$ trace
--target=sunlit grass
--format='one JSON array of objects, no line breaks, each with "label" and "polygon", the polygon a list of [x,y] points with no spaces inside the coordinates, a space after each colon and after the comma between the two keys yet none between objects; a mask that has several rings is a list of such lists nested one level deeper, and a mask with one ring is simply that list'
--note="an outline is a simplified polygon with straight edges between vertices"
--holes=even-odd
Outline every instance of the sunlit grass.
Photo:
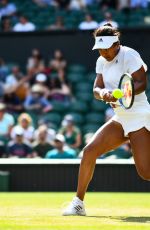
[{"label": "sunlit grass", "polygon": [[56,230],[79,230],[83,229],[88,230],[122,230],[120,229],[127,230],[135,229],[142,230],[150,230],[150,193],[92,193],[87,193],[85,201],[87,214],[87,217],[78,217],[80,216],[67,217],[61,216],[62,207],[66,202],[70,201],[75,194],[71,193],[0,193],[0,230],[45,230],[49,229]]}]

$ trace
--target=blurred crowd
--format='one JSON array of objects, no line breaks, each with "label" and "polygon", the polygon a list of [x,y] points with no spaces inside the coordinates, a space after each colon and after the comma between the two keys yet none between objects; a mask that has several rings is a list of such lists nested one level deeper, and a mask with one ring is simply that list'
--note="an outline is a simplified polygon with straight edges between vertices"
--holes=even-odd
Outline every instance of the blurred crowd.
[{"label": "blurred crowd", "polygon": [[[72,158],[77,157],[79,149],[81,146],[81,131],[75,126],[73,118],[71,115],[66,115],[62,121],[61,126],[56,130],[51,125],[53,124],[47,124],[47,120],[44,118],[44,114],[47,115],[53,111],[53,102],[59,102],[68,108],[73,99],[70,85],[67,83],[66,74],[67,62],[60,50],[55,50],[54,55],[46,64],[39,50],[37,49],[33,49],[31,55],[27,60],[25,72],[26,74],[22,73],[19,66],[13,64],[10,66],[0,57],[0,157],[48,157],[46,158],[60,157],[60,152],[65,151],[63,157],[68,156]],[[39,118],[36,125],[34,119]],[[58,149],[58,156],[55,156],[57,152],[54,148]]]},{"label": "blurred crowd", "polygon": [[68,10],[77,10],[86,9],[94,4],[96,4],[103,10],[110,8],[113,8],[117,10],[121,10],[125,8],[131,8],[144,7],[148,7],[148,5],[149,1],[147,0],[33,0],[33,2],[34,2],[40,6],[43,7],[47,5],[51,5],[55,7],[56,8],[62,8]]},{"label": "blurred crowd", "polygon": [[[73,115],[69,114],[69,108],[71,107],[71,103],[76,99],[73,94],[71,85],[67,78],[68,63],[61,50],[55,50],[53,56],[46,62],[39,49],[33,49],[31,53],[27,59],[24,71],[23,72],[19,65],[11,63],[5,63],[4,59],[0,57],[0,157],[8,158],[6,157],[33,158],[37,157],[42,158],[73,158],[82,157],[82,152],[80,152],[83,146],[89,142],[93,134],[90,132],[83,135],[81,128],[77,126]],[[58,127],[54,126],[53,122],[49,122],[49,118],[55,111],[54,102],[60,103],[61,107],[63,105],[67,112],[62,116]],[[110,119],[113,115],[113,111],[106,111],[106,120]],[[130,149],[125,147],[125,152],[127,149],[127,156],[130,156]],[[57,118],[55,113],[53,118]]]},{"label": "blurred crowd", "polygon": [[[61,11],[66,11],[68,14],[73,11],[82,11],[84,16],[81,20],[76,27],[80,30],[87,30],[94,29],[106,23],[107,22],[112,23],[113,26],[118,27],[120,22],[113,19],[113,15],[110,11],[113,9],[117,12],[128,13],[133,11],[137,9],[145,9],[149,8],[150,4],[149,5],[149,0],[94,0],[32,0],[32,4],[38,7],[44,12],[45,8],[49,7],[53,7],[53,11],[59,12],[56,15],[55,20],[51,20],[51,22],[42,29],[47,30],[64,30],[68,29],[67,24],[66,26],[65,19]],[[14,3],[17,1],[1,0],[0,3],[0,16],[1,32],[12,32],[10,31],[18,32],[23,32],[39,30],[39,26],[31,18],[36,19],[33,17],[29,17],[29,15],[25,14],[23,10],[18,9],[17,4]],[[103,19],[99,21],[91,12],[89,7],[96,6],[99,13],[103,14]],[[53,15],[48,17],[55,17]],[[70,27],[68,28],[73,29],[74,28]],[[148,21],[147,17],[145,20]]]}]

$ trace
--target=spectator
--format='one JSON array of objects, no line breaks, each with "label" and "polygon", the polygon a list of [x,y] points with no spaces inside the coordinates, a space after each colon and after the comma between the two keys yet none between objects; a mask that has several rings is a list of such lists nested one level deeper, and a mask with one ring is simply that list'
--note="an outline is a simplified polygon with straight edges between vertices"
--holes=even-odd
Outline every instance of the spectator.
[{"label": "spectator", "polygon": [[38,73],[35,77],[35,84],[37,84],[42,86],[44,91],[44,96],[47,98],[49,94],[48,81],[47,76],[43,73]]},{"label": "spectator", "polygon": [[5,81],[6,89],[8,86],[8,88],[13,86],[17,84],[15,83],[19,83],[17,82],[23,78],[23,75],[20,70],[19,66],[15,65],[12,67],[11,74],[7,76]]},{"label": "spectator", "polygon": [[49,122],[47,122],[42,116],[42,118],[38,120],[38,127],[39,125],[38,129],[35,130],[34,135],[34,139],[37,140],[38,140],[39,136],[39,130],[41,131],[46,130],[47,135],[46,139],[46,143],[47,142],[52,145],[53,145],[53,142],[56,135],[56,131],[54,130],[52,126],[54,124],[49,124]]},{"label": "spectator", "polygon": [[110,8],[117,9],[117,6],[118,0],[112,0],[114,1],[110,0],[103,0],[99,1],[100,3],[99,4],[101,9],[103,10],[112,9]]},{"label": "spectator", "polygon": [[148,6],[149,1],[147,0],[131,0],[130,3],[130,7],[133,8],[147,8]]},{"label": "spectator", "polygon": [[52,106],[49,102],[44,96],[44,88],[40,85],[36,84],[32,86],[31,92],[27,97],[24,103],[24,106],[27,111],[30,111],[38,113],[46,113],[52,110]]},{"label": "spectator", "polygon": [[4,32],[11,32],[12,30],[12,25],[11,21],[9,17],[5,17],[5,18],[1,20],[1,31]]},{"label": "spectator", "polygon": [[65,148],[65,139],[63,135],[61,134],[57,134],[54,141],[55,148],[52,150],[48,151],[45,157],[46,158],[60,159],[71,158],[76,158],[76,151],[72,149],[68,148]]},{"label": "spectator", "polygon": [[1,0],[0,3],[1,6],[0,11],[0,18],[4,17],[5,16],[12,16],[16,14],[17,10],[16,5],[13,3],[9,3],[8,0]]},{"label": "spectator", "polygon": [[43,73],[38,73],[35,78],[35,83],[38,84],[43,84],[41,85],[45,86],[47,81],[47,76]]},{"label": "spectator", "polygon": [[68,9],[68,8],[70,1],[71,0],[54,0],[55,4],[56,7],[62,9]]},{"label": "spectator", "polygon": [[35,78],[35,82],[33,83],[38,84],[39,84],[43,86],[43,87],[47,87],[48,82],[48,78],[46,74],[42,73],[37,73],[39,74],[36,74]]},{"label": "spectator", "polygon": [[0,141],[0,158],[6,158],[7,156],[7,151],[5,143],[2,141]]},{"label": "spectator", "polygon": [[48,151],[53,149],[53,139],[49,139],[49,142],[48,139],[48,129],[46,125],[43,125],[39,126],[39,127],[37,131],[37,135],[36,140],[33,144],[33,151],[34,149],[33,156],[35,157],[39,157],[44,158],[46,154]]},{"label": "spectator", "polygon": [[130,9],[130,0],[119,0],[117,6],[117,8],[120,12],[120,10],[124,12],[124,13],[128,13]]},{"label": "spectator", "polygon": [[3,82],[4,84],[7,74],[8,76],[9,70],[9,69],[5,62],[3,58],[0,57],[0,82]]},{"label": "spectator", "polygon": [[65,73],[67,65],[67,62],[63,55],[64,54],[60,51],[62,50],[55,50],[54,55],[54,57],[50,60],[49,64],[49,68],[50,68],[52,74],[55,73],[57,73],[60,80],[60,81],[64,81],[66,80],[65,77]]},{"label": "spectator", "polygon": [[117,22],[113,20],[112,15],[110,12],[105,12],[104,17],[104,21],[100,22],[99,26],[101,26],[99,27],[103,26],[108,23],[112,25],[113,26],[111,27],[118,28],[118,23]]},{"label": "spectator", "polygon": [[91,14],[86,14],[85,16],[85,20],[80,23],[78,27],[80,30],[93,30],[97,28],[98,27],[98,23],[94,20]]},{"label": "spectator", "polygon": [[72,10],[82,10],[86,8],[86,4],[85,0],[71,0],[69,5],[69,9]]},{"label": "spectator", "polygon": [[70,104],[71,98],[71,91],[69,87],[65,82],[66,81],[60,80],[61,79],[57,76],[59,75],[57,75],[50,78],[49,88],[49,92],[48,97],[50,101],[58,101],[64,103],[65,106],[66,104],[66,106]]},{"label": "spectator", "polygon": [[23,132],[24,134],[24,132],[22,128],[20,127],[15,127],[14,132],[15,138],[14,140],[9,142],[8,145],[8,157],[13,157],[24,158],[28,157],[29,159],[32,155],[32,150],[31,146],[27,144],[24,140]]},{"label": "spectator", "polygon": [[13,92],[11,93],[5,93],[3,99],[5,104],[7,104],[7,111],[13,115],[14,117],[15,113],[17,115],[21,112],[23,111],[23,106],[22,102],[17,95]]},{"label": "spectator", "polygon": [[37,73],[44,72],[45,68],[45,64],[43,59],[42,56],[42,55],[39,49],[34,48],[32,51],[31,56],[28,58],[27,63],[27,70],[28,74],[33,76],[37,74]]},{"label": "spectator", "polygon": [[9,95],[10,94],[14,93],[18,98],[18,99],[22,101],[23,100],[24,100],[27,95],[27,93],[29,89],[29,83],[28,85],[29,76],[27,77],[24,76],[20,70],[19,66],[13,66],[12,69],[11,74],[6,77],[5,82],[5,93]]},{"label": "spectator", "polygon": [[49,64],[51,69],[53,70],[51,71],[56,71],[56,72],[61,69],[65,70],[67,66],[67,62],[63,55],[62,51],[58,49],[54,51],[54,58],[53,56],[52,60],[50,60]]},{"label": "spectator", "polygon": [[98,1],[99,0],[85,0],[86,5],[89,6],[96,4]]},{"label": "spectator", "polygon": [[6,105],[4,103],[0,103],[0,139],[8,140],[9,136],[10,138],[10,133],[12,128],[14,124],[14,119],[12,115],[6,112]]},{"label": "spectator", "polygon": [[4,83],[0,82],[0,101],[3,101],[4,100],[5,90]]},{"label": "spectator", "polygon": [[62,16],[57,16],[55,21],[53,25],[52,23],[51,25],[47,27],[47,30],[65,30],[66,28],[64,24],[64,20]]},{"label": "spectator", "polygon": [[63,121],[62,123],[62,127],[59,132],[64,135],[66,143],[69,147],[77,150],[78,149],[81,147],[81,133],[79,129],[75,125],[74,119],[72,115],[69,114],[65,116]]},{"label": "spectator", "polygon": [[5,91],[5,84],[4,83],[7,75],[9,71],[8,67],[3,59],[3,58],[0,57],[0,101],[4,99],[3,98]]},{"label": "spectator", "polygon": [[11,134],[11,138],[14,139],[15,137],[15,131],[17,127],[21,127],[23,131],[23,134],[25,141],[32,142],[34,137],[34,127],[32,125],[32,119],[30,115],[26,113],[22,113],[18,118],[18,124],[12,129]]},{"label": "spectator", "polygon": [[40,7],[54,6],[56,5],[55,1],[53,0],[33,0],[34,4],[35,3]]},{"label": "spectator", "polygon": [[22,32],[35,31],[36,27],[35,26],[32,22],[29,22],[27,17],[22,15],[23,16],[20,16],[18,24],[17,22],[16,24],[13,28],[13,31],[16,32]]}]

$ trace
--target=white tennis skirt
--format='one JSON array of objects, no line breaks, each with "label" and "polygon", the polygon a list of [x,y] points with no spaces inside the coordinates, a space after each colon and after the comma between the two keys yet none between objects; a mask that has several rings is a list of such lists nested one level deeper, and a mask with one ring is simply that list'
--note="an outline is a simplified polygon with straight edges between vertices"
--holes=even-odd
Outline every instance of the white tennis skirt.
[{"label": "white tennis skirt", "polygon": [[129,109],[125,109],[122,107],[120,107],[114,108],[115,115],[112,117],[112,121],[113,120],[120,123],[122,126],[124,130],[124,135],[127,136],[131,132],[136,131],[144,127],[148,130],[150,131],[150,106],[148,102],[146,101],[141,101],[139,102],[134,102],[133,106]]}]

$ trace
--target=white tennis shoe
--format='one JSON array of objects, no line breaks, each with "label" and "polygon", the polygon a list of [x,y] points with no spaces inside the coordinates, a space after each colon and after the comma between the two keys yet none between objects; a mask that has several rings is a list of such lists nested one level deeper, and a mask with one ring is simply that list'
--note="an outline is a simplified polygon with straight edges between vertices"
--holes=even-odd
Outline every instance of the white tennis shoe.
[{"label": "white tennis shoe", "polygon": [[74,215],[85,216],[86,214],[85,209],[83,201],[81,201],[78,197],[74,197],[72,201],[68,206],[68,207],[64,209],[62,215],[65,216],[69,216],[73,215],[76,216]]}]

